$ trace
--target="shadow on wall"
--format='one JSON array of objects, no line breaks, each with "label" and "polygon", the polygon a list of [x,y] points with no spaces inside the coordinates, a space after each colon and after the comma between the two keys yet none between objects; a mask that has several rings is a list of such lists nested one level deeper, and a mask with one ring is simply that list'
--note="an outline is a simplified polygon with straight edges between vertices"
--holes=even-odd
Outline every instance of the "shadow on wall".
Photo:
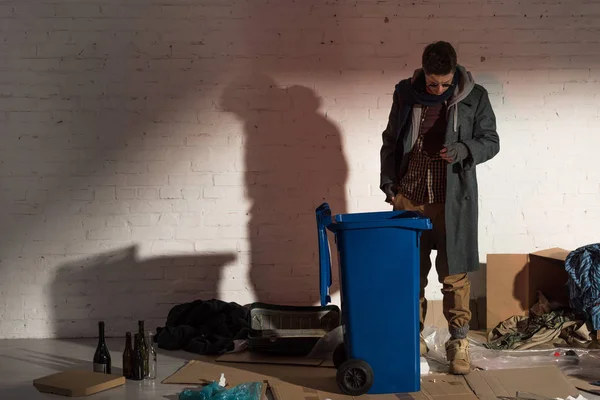
[{"label": "shadow on wall", "polygon": [[517,274],[513,283],[513,295],[514,299],[518,301],[521,309],[525,310],[529,310],[531,305],[529,299],[527,298],[528,290],[528,274],[526,268],[522,268]]},{"label": "shadow on wall", "polygon": [[168,313],[173,306],[198,299],[210,299],[218,297],[218,287],[224,266],[234,261],[237,256],[233,253],[221,253],[206,255],[167,257],[158,257],[146,259],[138,259],[135,245],[60,266],[51,287],[51,302],[49,320],[54,322],[52,334],[59,338],[97,337],[97,321],[104,320],[106,324],[106,336],[124,337],[126,331],[137,332],[137,320],[146,320],[145,329],[155,331],[156,327],[164,326]]},{"label": "shadow on wall", "polygon": [[[221,105],[224,110],[235,114],[243,123],[245,142],[244,166],[246,193],[250,200],[250,217],[248,225],[248,235],[250,242],[250,259],[249,280],[258,301],[280,304],[308,304],[319,301],[318,277],[319,266],[315,210],[324,200],[330,204],[334,213],[346,213],[346,184],[348,169],[338,128],[319,112],[320,99],[312,89],[302,86],[281,87],[270,77],[260,72],[238,78],[224,90]],[[332,295],[338,287],[332,286]]]},{"label": "shadow on wall", "polygon": [[[150,25],[138,17],[161,9],[143,4],[120,8],[118,0],[114,6],[104,8],[102,18],[59,18],[60,22],[83,26],[74,32],[52,29],[55,18],[35,19],[41,30],[49,32],[43,43],[27,43],[25,47],[37,49],[36,57],[26,63],[49,65],[47,69],[18,71],[20,84],[10,70],[0,77],[0,84],[15,85],[13,96],[2,100],[11,104],[1,122],[0,165],[0,224],[12,229],[0,231],[0,291],[12,309],[8,322],[0,327],[0,336],[17,337],[33,335],[82,336],[97,335],[95,319],[107,319],[107,330],[125,331],[126,317],[148,319],[159,318],[162,324],[171,303],[216,295],[219,272],[214,267],[232,259],[231,255],[139,260],[126,250],[95,256],[110,248],[118,248],[145,237],[160,239],[182,219],[200,219],[188,209],[188,202],[200,209],[192,194],[202,189],[191,163],[206,144],[200,134],[207,128],[198,121],[198,113],[211,111],[212,102],[206,91],[216,78],[220,58],[211,63],[199,63],[197,54],[192,54],[191,35],[184,33],[204,23],[164,17]],[[153,240],[153,253],[169,253],[169,244],[180,244],[171,234],[170,241]],[[161,281],[178,275],[173,271],[187,265],[193,275],[190,279]],[[183,199],[181,187],[191,187],[192,197]],[[97,29],[106,19],[114,21],[109,29]],[[85,261],[63,264],[80,254]],[[158,227],[155,217],[173,221]],[[193,249],[193,238],[186,237],[188,248]],[[23,26],[32,21],[24,18]]]}]

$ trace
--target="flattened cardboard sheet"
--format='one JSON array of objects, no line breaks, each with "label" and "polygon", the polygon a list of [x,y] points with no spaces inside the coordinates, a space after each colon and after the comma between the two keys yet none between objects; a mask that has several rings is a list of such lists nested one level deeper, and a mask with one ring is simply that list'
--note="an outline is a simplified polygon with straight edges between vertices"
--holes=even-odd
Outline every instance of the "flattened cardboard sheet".
[{"label": "flattened cardboard sheet", "polygon": [[323,400],[327,399],[336,400],[477,400],[477,398],[465,383],[464,378],[446,375],[432,375],[422,380],[422,388],[420,392],[416,393],[387,394],[379,395],[365,395],[357,397],[349,396],[337,393],[319,391],[305,387],[284,383],[274,384],[270,385],[275,400]]},{"label": "flattened cardboard sheet", "polygon": [[504,369],[484,371],[474,371],[466,376],[466,380],[469,385],[478,398],[482,400],[496,400],[498,396],[507,396],[512,397],[516,396],[517,392],[525,392],[549,398],[566,398],[571,395],[576,398],[579,394],[578,390],[556,366],[512,369]]},{"label": "flattened cardboard sheet", "polygon": [[[421,376],[421,392],[389,395],[365,395],[355,399],[359,400],[497,400],[497,396],[516,396],[516,392],[526,392],[550,398],[574,396],[580,395],[578,390],[556,366],[543,367],[493,370],[489,371],[473,371],[465,377],[439,374]],[[233,385],[254,381],[267,381],[276,400],[355,400],[352,396],[342,395],[337,386],[334,369],[303,366],[250,364],[231,364],[192,360],[162,383],[195,384],[206,384],[218,379],[221,373],[225,374],[228,384]]]},{"label": "flattened cardboard sheet", "polygon": [[43,393],[49,393],[71,397],[84,397],[123,385],[126,381],[125,377],[117,375],[111,375],[83,370],[68,370],[39,378],[33,381],[33,385],[39,391]]},{"label": "flattened cardboard sheet", "polygon": [[[354,398],[341,394],[337,386],[334,369],[301,366],[245,364],[243,369],[221,363],[194,360],[189,362],[162,383],[183,384],[207,384],[219,378],[223,372],[229,385],[235,385],[246,382],[255,381],[267,381],[274,396],[279,395],[279,399],[292,400],[296,399],[309,400],[350,400]],[[432,375],[422,377],[422,391],[417,393],[369,396],[361,396],[360,400],[396,400],[400,399],[413,400],[476,400],[463,377],[448,375]]]},{"label": "flattened cardboard sheet", "polygon": [[162,381],[165,384],[192,384],[203,385],[208,384],[214,381],[218,381],[222,373],[225,374],[227,384],[234,386],[243,383],[254,381],[264,381],[268,379],[273,380],[269,376],[244,370],[234,368],[223,365],[217,365],[213,363],[196,360],[191,360],[173,374]]}]

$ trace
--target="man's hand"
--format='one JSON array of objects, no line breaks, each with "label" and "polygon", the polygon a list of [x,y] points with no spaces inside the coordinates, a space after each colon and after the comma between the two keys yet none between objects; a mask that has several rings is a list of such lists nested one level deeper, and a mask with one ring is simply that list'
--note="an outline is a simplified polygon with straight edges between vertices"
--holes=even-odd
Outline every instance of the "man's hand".
[{"label": "man's hand", "polygon": [[468,155],[468,149],[464,144],[460,143],[454,143],[444,148],[440,151],[440,155],[442,159],[449,163],[459,162],[465,159]]},{"label": "man's hand", "polygon": [[397,188],[396,184],[390,183],[392,184],[386,184],[383,188],[383,190],[386,195],[386,197],[385,202],[390,203],[388,204],[394,205],[396,196],[397,194]]}]

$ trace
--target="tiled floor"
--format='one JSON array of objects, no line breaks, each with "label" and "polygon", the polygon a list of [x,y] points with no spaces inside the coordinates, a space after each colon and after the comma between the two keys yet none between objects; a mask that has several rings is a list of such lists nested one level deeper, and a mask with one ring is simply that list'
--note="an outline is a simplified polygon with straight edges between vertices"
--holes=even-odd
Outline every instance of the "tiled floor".
[{"label": "tiled floor", "polygon": [[[91,360],[94,353],[96,342],[92,340],[0,340],[0,400],[9,400],[63,399],[66,397],[40,393],[31,385],[34,379],[72,368],[81,368],[91,370]],[[187,360],[194,358],[192,354],[184,352],[163,352],[159,350],[158,359],[158,377],[154,382],[146,381],[140,382],[128,381],[124,386],[93,395],[89,399],[100,400],[112,400],[123,399],[132,400],[143,399],[147,400],[162,399],[177,400],[179,392],[186,387],[194,387],[190,385],[184,386],[170,384],[166,385],[159,383],[181,367]],[[125,340],[115,340],[107,339],[112,359],[113,373],[121,374],[121,356]]]}]

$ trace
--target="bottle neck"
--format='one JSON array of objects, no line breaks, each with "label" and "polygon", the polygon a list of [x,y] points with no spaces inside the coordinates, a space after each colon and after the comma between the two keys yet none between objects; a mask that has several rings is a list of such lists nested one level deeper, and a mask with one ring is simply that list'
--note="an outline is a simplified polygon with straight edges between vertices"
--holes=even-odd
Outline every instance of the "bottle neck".
[{"label": "bottle neck", "polygon": [[99,339],[100,341],[104,341],[105,339],[104,324],[100,323],[102,324],[99,324]]}]

